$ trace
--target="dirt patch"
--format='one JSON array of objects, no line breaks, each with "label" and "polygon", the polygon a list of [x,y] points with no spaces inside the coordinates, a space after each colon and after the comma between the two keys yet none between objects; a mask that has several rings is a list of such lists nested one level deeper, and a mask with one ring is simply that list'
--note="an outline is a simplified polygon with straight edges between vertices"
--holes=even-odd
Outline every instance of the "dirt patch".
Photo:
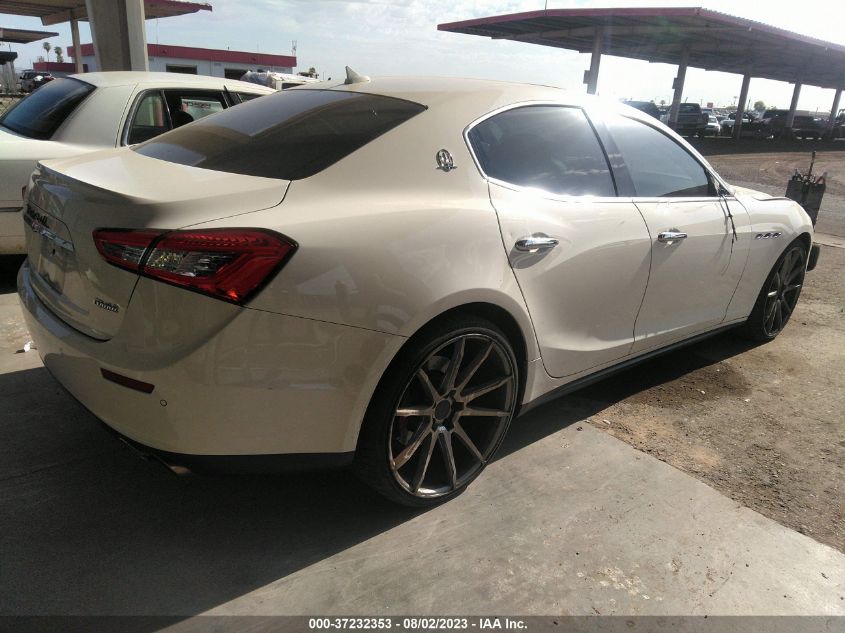
[{"label": "dirt patch", "polygon": [[731,334],[722,335],[647,363],[638,368],[594,386],[573,397],[598,412],[588,419],[594,426],[702,480],[738,502],[819,541],[845,552],[845,331],[845,249],[825,247],[818,268],[807,276],[805,288],[789,326],[774,342],[759,346],[751,345]]},{"label": "dirt patch", "polygon": [[691,139],[692,143],[708,160],[720,175],[732,184],[751,188],[779,196],[784,195],[787,182],[797,168],[802,174],[808,170],[813,149],[817,152],[813,172],[818,175],[827,172],[827,186],[818,218],[817,230],[845,237],[845,140],[829,142],[798,141],[742,140],[738,143],[726,138],[711,139]]}]

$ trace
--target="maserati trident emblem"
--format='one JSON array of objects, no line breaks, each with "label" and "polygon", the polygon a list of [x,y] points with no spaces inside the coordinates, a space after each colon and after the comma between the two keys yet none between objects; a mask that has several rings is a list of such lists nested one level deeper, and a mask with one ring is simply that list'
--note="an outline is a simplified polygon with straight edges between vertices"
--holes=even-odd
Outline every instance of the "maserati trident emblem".
[{"label": "maserati trident emblem", "polygon": [[94,304],[98,307],[107,311],[115,313],[119,313],[119,305],[107,302],[99,298],[94,298]]},{"label": "maserati trident emblem", "polygon": [[444,172],[448,172],[456,168],[453,158],[451,154],[447,149],[441,149],[437,152],[436,157],[438,168],[444,171]]}]

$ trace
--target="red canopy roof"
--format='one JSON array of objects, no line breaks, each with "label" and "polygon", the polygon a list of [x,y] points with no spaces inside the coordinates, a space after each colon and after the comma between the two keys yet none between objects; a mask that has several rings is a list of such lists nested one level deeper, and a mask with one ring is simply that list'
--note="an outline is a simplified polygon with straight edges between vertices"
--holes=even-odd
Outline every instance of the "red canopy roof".
[{"label": "red canopy roof", "polygon": [[[168,45],[148,44],[148,57],[163,57],[177,59],[186,59],[236,63],[257,67],[270,67],[277,66],[294,68],[297,64],[296,56],[255,53],[239,51]],[[93,43],[81,44],[81,56],[94,56]],[[66,52],[70,57],[74,57],[74,47],[69,47]]]}]

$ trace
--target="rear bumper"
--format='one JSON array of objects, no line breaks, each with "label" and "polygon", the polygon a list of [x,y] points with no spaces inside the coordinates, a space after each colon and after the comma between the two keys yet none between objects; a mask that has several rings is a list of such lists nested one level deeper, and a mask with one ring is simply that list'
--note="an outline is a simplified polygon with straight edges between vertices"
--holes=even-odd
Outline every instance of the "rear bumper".
[{"label": "rear bumper", "polygon": [[[372,331],[233,306],[149,280],[140,280],[119,333],[109,341],[97,341],[78,332],[53,315],[33,292],[27,262],[19,272],[18,290],[26,322],[46,368],[79,402],[120,435],[158,454],[167,462],[189,466],[228,462],[236,470],[254,470],[239,457],[250,456],[270,467],[270,456],[296,454],[290,460],[298,467],[322,461],[338,464],[347,462],[356,445],[359,428],[375,385],[405,338]],[[104,379],[102,369],[155,386],[150,394]],[[174,314],[188,315],[186,331],[179,331]],[[170,332],[171,338],[163,341],[161,332]],[[215,318],[214,311],[222,311],[223,319]],[[164,306],[165,312],[157,313],[155,306]],[[189,338],[201,332],[199,341]],[[315,454],[331,454],[325,460]]]}]

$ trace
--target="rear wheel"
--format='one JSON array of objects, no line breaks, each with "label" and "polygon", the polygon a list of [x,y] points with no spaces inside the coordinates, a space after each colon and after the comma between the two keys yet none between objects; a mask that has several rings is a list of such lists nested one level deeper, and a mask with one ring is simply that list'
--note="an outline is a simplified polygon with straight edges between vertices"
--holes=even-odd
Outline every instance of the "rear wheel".
[{"label": "rear wheel", "polygon": [[759,341],[771,341],[783,330],[796,306],[803,284],[807,261],[807,250],[801,242],[795,242],[786,249],[778,260],[764,283],[751,314],[743,329],[743,334],[749,338]]},{"label": "rear wheel", "polygon": [[516,406],[519,382],[516,360],[510,342],[494,324],[478,318],[450,319],[425,333],[404,350],[387,371],[371,402],[359,439],[355,466],[359,477],[392,501],[412,506],[430,506],[449,499],[463,491],[491,460],[505,435]]}]

